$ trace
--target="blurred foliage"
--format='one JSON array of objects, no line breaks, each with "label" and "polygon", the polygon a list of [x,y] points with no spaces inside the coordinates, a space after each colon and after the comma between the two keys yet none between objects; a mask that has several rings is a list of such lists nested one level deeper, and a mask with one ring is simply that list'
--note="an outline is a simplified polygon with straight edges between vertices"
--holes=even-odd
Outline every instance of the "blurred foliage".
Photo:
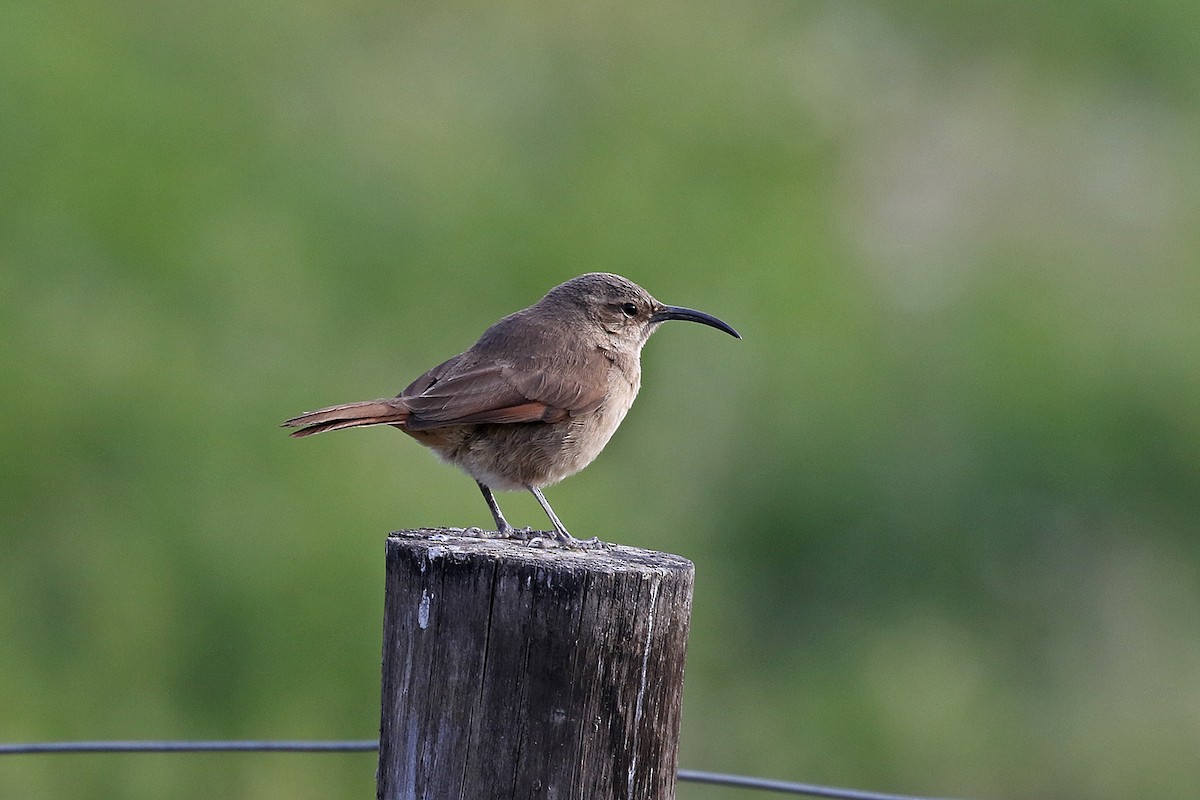
[{"label": "blurred foliage", "polygon": [[[426,368],[468,345],[487,323],[584,270],[620,271],[667,301],[713,311],[743,331],[743,343],[691,325],[662,331],[646,349],[644,394],[602,459],[550,496],[574,532],[686,554],[699,568],[681,759],[686,766],[896,791],[988,798],[1193,798],[1200,794],[1200,313],[1200,70],[1200,5],[1162,2],[616,3],[166,3],[9,0],[0,7],[0,369],[5,421],[0,434],[0,739],[371,737],[377,729],[382,536],[392,528],[490,521],[473,485],[400,436],[372,430],[295,443],[276,428],[283,418],[322,404],[392,394]],[[371,756],[211,756],[31,757],[0,762],[0,797],[305,798],[373,796]],[[517,524],[544,524],[531,498],[501,498]],[[683,800],[732,796],[730,791],[683,785]]]}]

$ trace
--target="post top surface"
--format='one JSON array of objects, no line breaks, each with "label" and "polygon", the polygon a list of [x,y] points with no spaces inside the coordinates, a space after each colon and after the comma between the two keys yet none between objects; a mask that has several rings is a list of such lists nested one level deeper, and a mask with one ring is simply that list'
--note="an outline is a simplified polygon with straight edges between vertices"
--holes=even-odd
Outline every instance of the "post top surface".
[{"label": "post top surface", "polygon": [[390,532],[389,544],[420,551],[429,559],[439,558],[466,559],[481,558],[555,568],[562,568],[612,572],[694,572],[694,564],[682,556],[639,548],[602,542],[595,545],[579,548],[564,547],[555,540],[552,533],[533,533],[530,538],[504,538],[494,531],[486,531],[476,528],[424,528]]}]

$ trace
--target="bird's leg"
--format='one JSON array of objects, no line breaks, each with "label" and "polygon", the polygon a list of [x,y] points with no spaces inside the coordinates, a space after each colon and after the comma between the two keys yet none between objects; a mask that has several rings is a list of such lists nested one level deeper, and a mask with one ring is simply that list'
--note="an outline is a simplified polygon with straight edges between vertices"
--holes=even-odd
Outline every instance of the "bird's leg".
[{"label": "bird's leg", "polygon": [[567,531],[559,519],[542,493],[539,488],[531,485],[526,488],[533,494],[547,514],[554,527],[556,536],[562,544],[577,545],[581,543]]},{"label": "bird's leg", "polygon": [[489,487],[481,482],[476,481],[492,514],[496,523],[499,533],[505,536],[511,537],[515,535],[515,530],[503,515]]}]

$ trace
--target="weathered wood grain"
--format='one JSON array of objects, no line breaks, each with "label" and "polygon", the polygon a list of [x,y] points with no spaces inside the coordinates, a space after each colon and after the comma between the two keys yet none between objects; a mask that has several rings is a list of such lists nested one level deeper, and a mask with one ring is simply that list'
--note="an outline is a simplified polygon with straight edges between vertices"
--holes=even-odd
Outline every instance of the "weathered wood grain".
[{"label": "weathered wood grain", "polygon": [[533,546],[526,542],[469,536],[456,529],[399,531],[388,538],[384,632],[382,706],[378,796],[390,800],[499,800],[534,798],[557,800],[665,800],[673,799],[684,665],[694,571],[691,562],[677,556],[611,545],[585,551]]}]

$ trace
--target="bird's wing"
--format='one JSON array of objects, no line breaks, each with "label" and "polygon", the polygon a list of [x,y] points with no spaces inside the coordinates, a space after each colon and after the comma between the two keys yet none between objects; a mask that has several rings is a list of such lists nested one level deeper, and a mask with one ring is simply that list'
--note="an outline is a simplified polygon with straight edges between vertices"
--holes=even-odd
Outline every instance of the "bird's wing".
[{"label": "bird's wing", "polygon": [[569,377],[570,375],[605,376],[610,365],[603,352],[595,349],[583,357],[581,363],[562,364],[535,357],[518,361],[469,358],[464,354],[449,360],[417,379],[400,395],[411,412],[405,427],[410,430],[421,430],[459,424],[482,423],[557,422],[571,416],[594,411],[603,403],[607,386],[603,380],[586,383]]},{"label": "bird's wing", "polygon": [[416,379],[400,393],[398,397],[410,397],[420,395],[446,375],[451,373],[465,354],[459,354],[431,369]]}]

